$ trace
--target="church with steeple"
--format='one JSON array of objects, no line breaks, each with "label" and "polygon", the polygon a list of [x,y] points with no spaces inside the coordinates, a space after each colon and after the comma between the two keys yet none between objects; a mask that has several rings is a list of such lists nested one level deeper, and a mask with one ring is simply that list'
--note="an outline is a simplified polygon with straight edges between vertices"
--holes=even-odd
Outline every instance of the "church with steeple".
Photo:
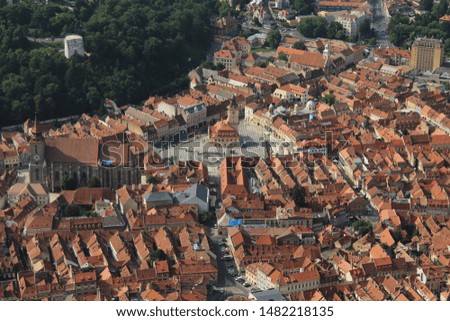
[{"label": "church with steeple", "polygon": [[329,76],[335,68],[332,57],[331,56],[331,52],[329,44],[329,42],[327,42],[322,53],[324,61],[324,72],[325,76]]},{"label": "church with steeple", "polygon": [[[139,155],[135,156],[130,151],[131,145],[120,141],[108,141],[108,146],[100,140],[61,136],[57,137],[44,136],[36,118],[33,125],[29,130],[31,135],[30,144],[29,177],[31,183],[39,183],[48,187],[51,192],[59,189],[65,177],[69,177],[76,181],[79,187],[87,186],[90,178],[94,176],[98,178],[102,187],[115,187],[140,183]],[[117,154],[111,154],[112,147],[122,151]]]},{"label": "church with steeple", "polygon": [[45,179],[46,172],[45,151],[45,141],[43,136],[38,126],[37,117],[35,117],[35,121],[31,130],[32,137],[30,141],[30,156],[29,171],[30,183],[44,183]]}]

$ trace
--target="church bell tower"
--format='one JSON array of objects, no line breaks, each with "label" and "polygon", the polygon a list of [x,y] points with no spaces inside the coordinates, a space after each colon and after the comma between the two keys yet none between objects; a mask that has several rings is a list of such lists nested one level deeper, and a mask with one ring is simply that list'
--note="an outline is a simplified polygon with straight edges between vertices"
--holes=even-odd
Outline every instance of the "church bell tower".
[{"label": "church bell tower", "polygon": [[30,183],[44,183],[45,178],[45,174],[44,170],[46,165],[45,162],[45,142],[41,132],[37,123],[37,118],[36,116],[32,130],[32,137],[30,141],[30,160],[29,169]]}]

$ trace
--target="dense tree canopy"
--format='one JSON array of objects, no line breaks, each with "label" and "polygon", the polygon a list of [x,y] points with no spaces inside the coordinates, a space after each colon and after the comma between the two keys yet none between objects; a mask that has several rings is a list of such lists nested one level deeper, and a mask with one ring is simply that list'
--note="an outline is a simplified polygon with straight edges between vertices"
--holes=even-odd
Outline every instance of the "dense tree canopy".
[{"label": "dense tree canopy", "polygon": [[306,192],[304,188],[300,186],[301,187],[295,187],[291,192],[291,197],[294,201],[297,207],[305,207],[306,205],[306,199],[305,201]]},{"label": "dense tree canopy", "polygon": [[313,17],[308,17],[300,20],[297,30],[305,36],[311,38],[315,38],[319,37],[323,38],[338,39],[344,40],[346,37],[342,25],[336,22],[328,23],[326,19],[322,17],[315,16]]},{"label": "dense tree canopy", "polygon": [[[86,0],[76,0],[74,9],[70,10],[54,2],[47,5],[25,1],[13,6],[0,5],[0,110],[4,116],[0,118],[0,126],[16,123],[34,114],[35,108],[42,119],[91,111],[101,108],[103,97],[109,97],[119,104],[130,103],[139,103],[151,94],[171,94],[187,85],[187,71],[201,62],[212,40],[210,17],[218,12],[218,2],[214,0],[120,0],[102,0],[98,6]],[[80,33],[84,38],[85,48],[90,57],[79,59],[66,59],[61,51],[62,44],[40,44],[32,40],[36,37],[47,38],[62,37],[69,33]]]},{"label": "dense tree canopy", "polygon": [[300,33],[309,38],[318,38],[316,37],[324,38],[341,40],[346,41],[350,41],[354,42],[358,40],[363,41],[373,46],[376,42],[376,38],[375,31],[371,27],[371,22],[367,19],[362,22],[359,34],[356,39],[350,38],[349,40],[342,25],[335,21],[328,23],[326,19],[322,17],[316,16],[308,17],[301,19],[297,28]]},{"label": "dense tree canopy", "polygon": [[327,37],[331,39],[335,39],[344,40],[346,39],[346,35],[342,25],[339,23],[335,21],[329,24],[327,30]]},{"label": "dense tree canopy", "polygon": [[375,45],[376,43],[376,37],[375,30],[371,27],[371,23],[369,19],[365,19],[362,23],[360,27],[359,34],[359,39],[363,41],[365,41],[370,45]]},{"label": "dense tree canopy", "polygon": [[267,42],[270,47],[275,49],[276,48],[277,48],[280,42],[282,37],[280,31],[278,30],[272,30],[268,32],[267,37]]},{"label": "dense tree canopy", "polygon": [[423,10],[430,11],[432,9],[434,1],[432,0],[420,0],[420,9]]},{"label": "dense tree canopy", "polygon": [[298,31],[304,35],[304,36],[312,38],[315,37],[322,37],[326,38],[327,36],[327,22],[325,18],[319,17],[314,17],[308,18],[310,17],[300,20],[298,27]]},{"label": "dense tree canopy", "polygon": [[66,175],[65,175],[62,180],[61,189],[64,190],[75,190],[78,188],[77,181],[73,178]]},{"label": "dense tree canopy", "polygon": [[[450,50],[450,22],[439,22],[439,18],[448,13],[450,13],[449,0],[443,0],[434,4],[429,11],[415,17],[416,18],[412,21],[406,16],[397,15],[393,16],[388,27],[389,35],[389,40],[396,46],[405,48],[409,48],[416,37],[421,37],[425,36],[440,39],[445,39],[445,43],[446,51]],[[425,6],[429,9],[429,4]]]},{"label": "dense tree canopy", "polygon": [[292,4],[292,8],[300,15],[308,15],[314,12],[314,1],[312,0],[295,0],[291,1]]}]

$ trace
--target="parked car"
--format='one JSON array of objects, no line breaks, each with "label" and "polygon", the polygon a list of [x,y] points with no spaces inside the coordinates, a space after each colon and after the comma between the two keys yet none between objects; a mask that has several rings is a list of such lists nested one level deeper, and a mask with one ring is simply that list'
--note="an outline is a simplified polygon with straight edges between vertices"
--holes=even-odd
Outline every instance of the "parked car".
[{"label": "parked car", "polygon": [[231,274],[231,273],[235,273],[236,271],[234,267],[231,267],[226,270]]},{"label": "parked car", "polygon": [[250,287],[251,285],[249,283],[245,282],[243,284],[244,287]]},{"label": "parked car", "polygon": [[223,294],[225,293],[225,290],[221,288],[217,288],[216,286],[213,286],[213,291],[216,292]]}]

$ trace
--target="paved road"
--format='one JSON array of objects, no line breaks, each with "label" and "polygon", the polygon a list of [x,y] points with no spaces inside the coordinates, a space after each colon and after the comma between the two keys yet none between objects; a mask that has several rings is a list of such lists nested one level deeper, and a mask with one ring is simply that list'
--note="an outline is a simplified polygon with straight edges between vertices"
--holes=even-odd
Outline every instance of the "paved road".
[{"label": "paved road", "polygon": [[218,279],[217,283],[215,287],[216,289],[208,299],[214,301],[222,301],[228,297],[238,295],[248,297],[249,290],[234,280],[234,278],[227,272],[227,268],[234,266],[233,261],[226,261],[226,262],[221,259],[222,256],[220,248],[220,243],[224,242],[226,238],[226,234],[226,229],[222,230],[222,234],[219,236],[219,230],[215,229],[211,229],[210,235],[212,242],[213,247],[212,248],[214,252],[217,256],[218,264]]},{"label": "paved road", "polygon": [[[313,41],[316,39],[307,38],[298,32],[296,28],[288,28],[281,26],[277,26],[277,27],[281,34],[283,38],[286,37],[290,37],[298,39],[304,41]],[[253,29],[258,30],[259,33],[267,33],[272,30],[274,30],[272,28],[268,28],[264,26],[256,26],[251,20],[247,20],[243,22],[242,27],[244,30],[248,30]]]},{"label": "paved road", "polygon": [[386,7],[385,0],[374,0],[373,5],[373,19],[372,26],[375,30],[377,39],[377,46],[384,47],[392,47],[392,45],[389,41],[388,33],[387,29],[390,21],[390,18]]},{"label": "paved road", "polygon": [[52,38],[41,38],[27,37],[28,40],[33,42],[42,43],[57,43],[65,41],[63,40],[65,39],[60,37]]}]

